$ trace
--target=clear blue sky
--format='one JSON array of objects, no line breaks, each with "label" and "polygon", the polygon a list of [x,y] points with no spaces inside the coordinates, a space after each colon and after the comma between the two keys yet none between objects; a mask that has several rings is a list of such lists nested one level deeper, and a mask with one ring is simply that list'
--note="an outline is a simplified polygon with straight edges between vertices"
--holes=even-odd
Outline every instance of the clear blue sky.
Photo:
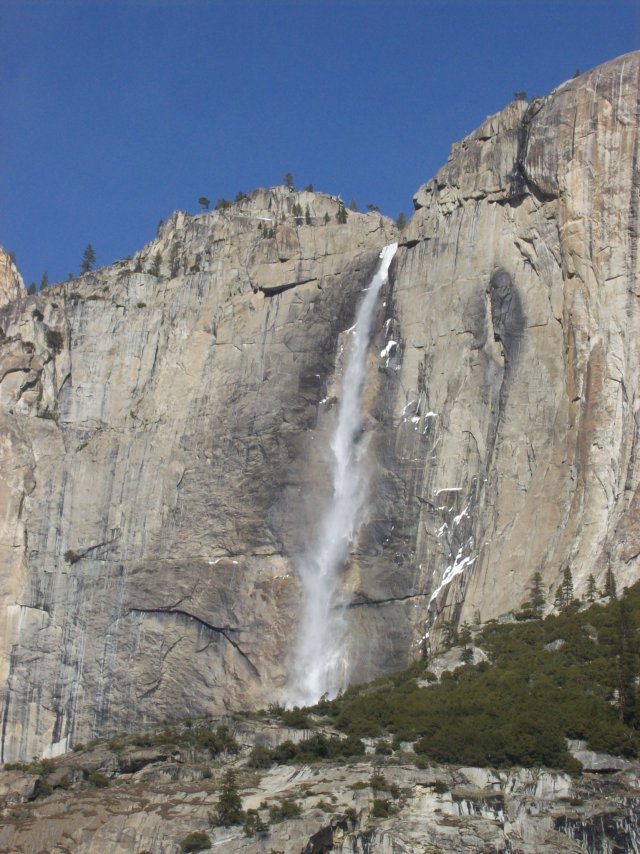
[{"label": "clear blue sky", "polygon": [[279,183],[290,170],[299,188],[312,182],[315,189],[378,205],[386,214],[410,213],[412,193],[444,163],[452,144],[510,101],[517,89],[541,96],[575,73],[640,47],[640,2],[634,0],[297,0],[0,0],[0,189],[0,244],[15,252],[26,283],[48,271],[50,282],[78,272],[83,248],[91,241],[100,266],[132,253],[153,237],[159,220],[178,208],[196,212],[198,196],[233,198],[237,192]]}]

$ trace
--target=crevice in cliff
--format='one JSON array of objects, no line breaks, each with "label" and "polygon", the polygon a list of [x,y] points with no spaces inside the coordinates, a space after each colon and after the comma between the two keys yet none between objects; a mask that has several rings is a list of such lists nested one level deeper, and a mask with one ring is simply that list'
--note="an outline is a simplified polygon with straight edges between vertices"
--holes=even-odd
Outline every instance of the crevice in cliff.
[{"label": "crevice in cliff", "polygon": [[276,296],[287,290],[300,286],[312,283],[317,283],[317,278],[310,277],[312,278],[302,279],[294,282],[286,283],[276,286],[264,286],[258,287],[258,291],[263,294],[267,298]]},{"label": "crevice in cliff", "polygon": [[211,631],[221,635],[233,646],[238,653],[246,662],[251,672],[256,678],[260,678],[259,672],[247,654],[236,641],[229,634],[240,630],[230,627],[221,627],[215,626],[207,621],[181,608],[169,607],[159,607],[157,608],[131,608],[127,614],[171,614],[181,616],[198,624]]},{"label": "crevice in cliff", "polygon": [[350,602],[348,606],[350,608],[369,606],[378,606],[398,602],[408,601],[412,599],[428,597],[430,596],[430,592],[423,592],[419,593],[413,593],[400,596],[378,599],[374,599],[361,594],[358,600]]},{"label": "crevice in cliff", "polygon": [[516,160],[512,169],[508,176],[510,187],[507,202],[511,205],[519,206],[524,196],[531,194],[537,201],[544,203],[558,198],[557,194],[548,193],[538,186],[528,173],[525,164],[528,148],[531,124],[532,120],[544,106],[545,100],[540,98],[534,98],[529,105],[518,128]]},{"label": "crevice in cliff", "polygon": [[80,560],[85,558],[98,549],[107,546],[111,545],[119,539],[119,535],[110,540],[102,542],[81,551],[77,551],[69,549],[64,554],[64,558],[68,563],[73,564],[77,563]]}]

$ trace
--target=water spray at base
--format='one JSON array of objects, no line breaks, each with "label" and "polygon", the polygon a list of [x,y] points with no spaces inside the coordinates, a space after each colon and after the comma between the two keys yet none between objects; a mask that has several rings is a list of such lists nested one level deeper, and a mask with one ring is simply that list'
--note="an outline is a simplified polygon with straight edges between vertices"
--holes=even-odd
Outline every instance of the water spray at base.
[{"label": "water spray at base", "polygon": [[357,310],[350,351],[343,379],[341,398],[331,442],[332,462],[332,493],[320,524],[315,545],[308,550],[299,568],[304,599],[296,659],[289,688],[289,699],[292,704],[305,705],[314,704],[324,693],[333,696],[346,685],[348,670],[345,639],[346,603],[339,600],[338,590],[341,572],[348,558],[350,546],[358,530],[365,493],[361,450],[357,441],[362,429],[362,393],[364,388],[370,339],[380,291],[388,279],[389,267],[397,249],[397,242],[384,247],[380,255],[380,264]]}]

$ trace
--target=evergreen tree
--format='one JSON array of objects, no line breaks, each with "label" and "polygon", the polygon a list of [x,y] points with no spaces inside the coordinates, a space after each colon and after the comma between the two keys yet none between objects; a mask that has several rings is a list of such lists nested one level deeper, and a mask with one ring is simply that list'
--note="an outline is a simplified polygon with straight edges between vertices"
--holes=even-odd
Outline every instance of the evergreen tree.
[{"label": "evergreen tree", "polygon": [[472,642],[471,626],[466,621],[461,625],[459,633],[458,640],[462,645],[467,646]]},{"label": "evergreen tree", "polygon": [[305,191],[309,192],[313,192],[313,186],[312,184],[308,184],[305,188]]},{"label": "evergreen tree", "polygon": [[406,223],[406,218],[404,212],[400,212],[395,222],[396,227],[401,230],[405,227]]},{"label": "evergreen tree", "polygon": [[310,211],[308,203],[305,208],[305,222],[307,225],[311,225],[312,221]]},{"label": "evergreen tree", "polygon": [[217,812],[213,821],[214,825],[228,827],[243,823],[244,815],[242,809],[242,804],[233,770],[228,769],[223,778],[221,791],[218,803]]},{"label": "evergreen tree", "polygon": [[347,220],[347,213],[345,207],[341,204],[336,215],[336,219],[339,224],[346,224]]},{"label": "evergreen tree", "polygon": [[588,602],[593,602],[599,597],[599,593],[594,576],[590,573],[588,580],[588,585],[586,594],[586,598]]},{"label": "evergreen tree", "polygon": [[34,295],[36,292],[36,287],[35,282],[32,281],[28,287],[27,290],[27,294],[30,295]]},{"label": "evergreen tree", "polygon": [[40,287],[40,291],[41,291],[47,288],[49,283],[48,280],[48,274],[45,270],[41,278]]},{"label": "evergreen tree", "polygon": [[349,204],[349,209],[354,212],[358,212],[358,207],[357,203],[355,199],[351,199],[350,203]]},{"label": "evergreen tree", "polygon": [[95,251],[90,242],[85,248],[82,258],[81,267],[81,273],[86,273],[93,269],[96,259]]},{"label": "evergreen tree", "polygon": [[291,190],[295,189],[293,174],[291,172],[287,172],[284,176],[283,180],[285,185]]},{"label": "evergreen tree", "polygon": [[324,221],[325,225],[329,223],[330,219],[328,212],[326,212],[324,216]]},{"label": "evergreen tree", "polygon": [[537,571],[534,575],[531,596],[529,603],[534,618],[539,618],[543,615],[546,602],[546,600],[541,572]]},{"label": "evergreen tree", "polygon": [[633,608],[628,598],[623,598],[616,603],[617,611],[617,648],[616,661],[618,672],[617,677],[619,720],[633,726],[638,724],[637,683],[640,667],[640,659],[638,653],[638,627]]},{"label": "evergreen tree", "polygon": [[557,590],[554,605],[562,610],[566,610],[572,603],[574,599],[574,590],[571,572],[568,566],[563,571],[563,579]]},{"label": "evergreen tree", "polygon": [[615,578],[611,569],[612,568],[608,568],[605,578],[604,596],[614,599],[617,597],[617,591]]},{"label": "evergreen tree", "polygon": [[203,196],[198,199],[198,203],[202,208],[204,210],[208,210],[210,205],[210,199],[206,197]]}]

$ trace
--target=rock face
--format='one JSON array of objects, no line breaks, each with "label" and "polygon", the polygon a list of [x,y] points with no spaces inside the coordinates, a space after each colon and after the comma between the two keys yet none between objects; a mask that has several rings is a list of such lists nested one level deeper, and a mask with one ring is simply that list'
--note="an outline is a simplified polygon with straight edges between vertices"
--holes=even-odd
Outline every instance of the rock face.
[{"label": "rock face", "polygon": [[540,571],[551,603],[564,567],[571,569],[576,596],[584,595],[590,573],[601,587],[610,568],[620,587],[638,579],[640,558],[637,440],[640,317],[638,263],[640,181],[638,136],[640,53],[619,58],[559,87],[545,99],[513,103],[454,148],[448,163],[414,198],[416,209],[396,260],[391,337],[398,341],[395,405],[386,444],[392,477],[400,477],[405,502],[402,517],[394,519],[398,559],[407,569],[400,595],[428,593],[409,613],[429,625],[437,611],[447,620],[488,620],[517,608],[529,597],[534,574]]},{"label": "rock face", "polygon": [[15,263],[10,253],[0,246],[0,307],[12,301],[19,299],[24,293],[24,285]]},{"label": "rock face", "polygon": [[324,442],[314,430],[343,330],[351,324],[357,297],[372,275],[381,248],[393,235],[393,226],[378,215],[349,214],[346,225],[335,222],[341,205],[332,197],[280,189],[258,192],[230,209],[191,217],[178,213],[163,228],[157,240],[132,260],[48,289],[46,295],[7,305],[1,315],[3,372],[0,387],[1,602],[3,714],[1,759],[64,751],[71,742],[130,727],[130,722],[266,704],[283,692],[298,610],[298,579],[291,561],[303,533],[302,512],[313,513],[313,482],[321,482]]},{"label": "rock face", "polygon": [[[419,769],[402,759],[373,764],[364,758],[348,764],[279,765],[257,770],[246,767],[247,756],[252,743],[271,744],[293,735],[269,725],[247,721],[231,724],[241,754],[213,759],[178,742],[137,748],[121,740],[110,748],[106,743],[21,770],[0,770],[0,850],[28,854],[71,851],[80,854],[153,851],[159,854],[180,854],[182,841],[193,833],[207,833],[213,850],[244,854],[278,851],[294,854],[425,852],[472,854],[482,851],[534,854],[636,852],[640,843],[639,782],[637,762],[625,772],[585,775],[577,780],[564,773],[537,769],[498,771],[488,768],[440,766]],[[257,810],[264,829],[248,835],[241,826],[212,827],[208,817],[216,815],[223,774],[230,766],[234,769],[243,810]],[[273,815],[283,802],[298,804],[299,815]]]},{"label": "rock face", "polygon": [[[349,212],[339,225],[340,202],[332,197],[277,188],[254,193],[229,209],[190,217],[178,212],[138,256],[0,309],[0,620],[1,760],[65,751],[72,744],[150,720],[261,705],[283,697],[300,614],[298,566],[328,491],[327,444],[358,294],[371,278],[381,248],[396,237],[388,219]],[[576,595],[584,594],[590,573],[600,585],[610,569],[620,587],[638,578],[640,552],[637,444],[638,376],[638,106],[640,54],[630,54],[565,84],[540,101],[513,103],[454,148],[446,166],[415,195],[416,212],[402,235],[375,333],[361,447],[371,463],[368,513],[345,571],[352,679],[360,680],[407,664],[427,632],[436,643],[443,621],[486,620],[518,609],[529,595],[534,574],[540,571],[551,602],[565,567],[571,568]]]}]

